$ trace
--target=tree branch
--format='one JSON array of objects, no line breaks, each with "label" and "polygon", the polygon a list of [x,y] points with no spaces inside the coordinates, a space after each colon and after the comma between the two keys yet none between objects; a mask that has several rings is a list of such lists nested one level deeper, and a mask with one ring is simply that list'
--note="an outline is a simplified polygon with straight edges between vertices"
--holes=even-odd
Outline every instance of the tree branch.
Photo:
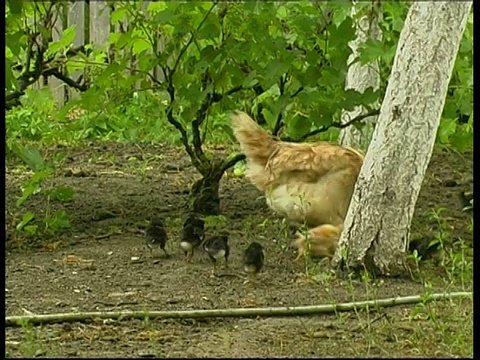
[{"label": "tree branch", "polygon": [[249,308],[213,309],[201,310],[143,311],[88,312],[48,314],[37,314],[22,316],[5,316],[5,326],[11,327],[16,326],[23,326],[27,323],[35,325],[40,324],[71,322],[80,322],[97,319],[144,319],[147,317],[151,319],[158,318],[168,319],[238,317],[254,317],[263,316],[267,317],[282,316],[291,316],[310,315],[351,311],[355,311],[360,309],[389,307],[433,301],[458,299],[461,298],[473,298],[473,292],[454,292],[450,293],[438,293],[427,295],[418,295],[344,303],[307,306],[281,307]]},{"label": "tree branch", "polygon": [[200,129],[201,124],[202,124],[207,116],[207,112],[210,107],[212,103],[212,94],[208,94],[205,98],[200,107],[196,112],[195,119],[191,122],[192,126],[192,136],[195,156],[201,161],[203,162],[204,155],[202,147],[202,143]]},{"label": "tree branch", "polygon": [[226,161],[222,168],[222,173],[234,166],[237,163],[241,161],[246,159],[246,156],[243,154],[238,154],[232,158],[231,159]]},{"label": "tree branch", "polygon": [[206,172],[203,165],[195,155],[192,148],[189,143],[188,138],[186,131],[183,127],[180,122],[177,121],[173,115],[173,110],[170,105],[166,113],[168,122],[174,126],[181,134],[181,140],[188,154],[191,159],[192,163],[202,175]]},{"label": "tree branch", "polygon": [[[194,34],[192,33],[190,38],[187,43],[181,50],[175,62],[173,67],[170,72],[170,76],[174,77],[173,76],[176,71],[180,61],[183,56],[193,41],[194,39]],[[197,27],[196,30],[197,31],[201,28],[208,17],[213,10],[216,5],[217,5],[218,1],[213,1],[212,5],[207,12],[202,20]]]},{"label": "tree branch", "polygon": [[[283,115],[281,111],[280,111],[277,117],[277,119],[272,133],[275,137],[283,127]],[[287,80],[287,75],[285,74],[286,75],[280,77],[279,89],[280,91],[280,97],[284,95],[285,91],[285,87]]]},{"label": "tree branch", "polygon": [[[190,38],[183,48],[181,50],[173,66],[170,70],[162,67],[167,84],[167,91],[170,96],[170,103],[166,111],[167,115],[167,119],[181,134],[181,139],[184,146],[191,159],[193,164],[202,175],[205,175],[208,170],[204,165],[203,159],[204,155],[201,146],[201,141],[199,129],[199,123],[194,124],[198,116],[202,117],[202,113],[207,111],[211,100],[212,95],[208,96],[197,112],[196,119],[192,122],[193,144],[193,150],[189,143],[186,131],[180,123],[173,117],[173,106],[175,99],[175,88],[173,84],[173,77],[180,63],[181,59],[194,40],[194,34],[192,33]],[[215,6],[217,5],[218,1],[214,1],[202,20],[197,27],[196,32],[201,28]]]},{"label": "tree branch", "polygon": [[88,90],[88,88],[87,84],[81,84],[78,82],[70,78],[62,73],[56,68],[53,68],[48,70],[43,73],[44,76],[49,76],[53,75],[53,76],[67,84],[69,86],[78,90],[82,92],[84,92]]},{"label": "tree branch", "polygon": [[202,103],[200,107],[196,113],[195,118],[192,122],[192,137],[195,156],[200,160],[198,161],[203,162],[204,152],[203,154],[202,143],[203,143],[201,135],[200,128],[203,123],[207,117],[207,113],[212,104],[221,101],[226,94],[228,96],[233,94],[242,90],[243,88],[242,86],[238,86],[229,90],[223,94],[215,93],[215,92],[208,94]]},{"label": "tree branch", "polygon": [[303,141],[310,137],[326,131],[333,127],[341,129],[352,125],[352,124],[360,122],[367,118],[378,115],[380,114],[380,110],[374,110],[369,113],[357,116],[347,122],[343,123],[338,122],[334,122],[327,126],[323,126],[320,128],[303,135],[297,139],[293,139],[290,137],[281,138],[282,141],[286,141],[299,142]]}]

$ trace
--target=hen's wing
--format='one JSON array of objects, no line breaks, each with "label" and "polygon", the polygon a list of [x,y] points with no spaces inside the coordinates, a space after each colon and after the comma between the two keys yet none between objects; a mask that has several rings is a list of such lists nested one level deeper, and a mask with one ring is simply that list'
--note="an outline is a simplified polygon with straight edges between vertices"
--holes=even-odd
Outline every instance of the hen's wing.
[{"label": "hen's wing", "polygon": [[305,144],[299,144],[283,142],[279,142],[279,145],[275,152],[271,155],[267,163],[266,168],[270,175],[270,182],[281,182],[285,176],[290,177],[294,177],[305,182],[315,182],[321,177],[328,173],[335,172],[345,169],[350,168],[355,171],[359,171],[363,161],[363,154],[360,152],[351,148],[327,143]]}]

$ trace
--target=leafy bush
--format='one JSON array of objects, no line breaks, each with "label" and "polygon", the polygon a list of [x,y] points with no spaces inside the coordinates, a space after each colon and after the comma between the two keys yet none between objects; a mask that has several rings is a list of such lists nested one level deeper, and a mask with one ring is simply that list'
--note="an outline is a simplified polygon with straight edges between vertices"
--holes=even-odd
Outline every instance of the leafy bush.
[{"label": "leafy bush", "polygon": [[[182,144],[203,178],[192,189],[192,210],[214,216],[219,209],[205,209],[205,199],[197,200],[205,187],[212,188],[211,198],[218,202],[218,183],[225,170],[244,158],[239,155],[228,159],[215,157],[202,147],[205,142],[234,142],[233,135],[228,123],[229,111],[239,109],[249,112],[263,125],[285,138],[304,139],[312,132],[327,140],[335,140],[341,112],[362,104],[368,111],[376,111],[375,105],[383,98],[400,34],[409,4],[405,2],[383,2],[381,26],[383,40],[368,40],[357,60],[363,63],[379,60],[381,87],[377,92],[370,88],[362,93],[345,89],[345,77],[348,70],[347,60],[351,53],[348,43],[355,38],[354,20],[375,10],[370,2],[358,3],[356,16],[351,17],[351,3],[340,2],[324,3],[302,1],[282,3],[260,2],[149,2],[146,8],[142,2],[116,1],[110,18],[112,26],[128,19],[129,27],[123,32],[111,33],[107,46],[97,47],[87,45],[81,49],[72,49],[76,28],[72,26],[65,30],[60,40],[52,41],[49,15],[56,9],[64,10],[59,3],[8,2],[7,6],[6,79],[7,97],[20,98],[24,106],[8,111],[6,120],[8,149],[13,149],[19,141],[31,141],[39,144],[74,143],[89,139],[128,142],[169,143]],[[473,16],[471,16],[458,53],[437,137],[437,143],[442,146],[451,146],[461,151],[472,148],[473,102]],[[80,99],[70,101],[58,112],[55,103],[48,90],[27,90],[41,76],[56,76],[82,92]],[[65,75],[79,70],[84,72],[84,82],[74,82]],[[67,115],[76,108],[83,110],[72,119]],[[43,36],[39,47],[34,47],[41,32]],[[115,57],[107,53],[107,48],[114,49]],[[130,69],[132,62],[138,67],[134,70]],[[153,78],[153,71],[162,75]]]}]

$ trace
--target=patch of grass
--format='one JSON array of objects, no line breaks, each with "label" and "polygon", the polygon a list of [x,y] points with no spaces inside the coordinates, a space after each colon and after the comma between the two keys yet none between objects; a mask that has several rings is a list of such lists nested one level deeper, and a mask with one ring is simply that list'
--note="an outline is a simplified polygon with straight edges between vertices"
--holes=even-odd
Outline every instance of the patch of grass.
[{"label": "patch of grass", "polygon": [[29,323],[26,322],[22,324],[23,335],[23,339],[18,346],[19,351],[22,357],[31,358],[41,356],[48,356],[48,349],[45,345],[45,343],[42,338],[44,333],[38,328],[34,327]]}]

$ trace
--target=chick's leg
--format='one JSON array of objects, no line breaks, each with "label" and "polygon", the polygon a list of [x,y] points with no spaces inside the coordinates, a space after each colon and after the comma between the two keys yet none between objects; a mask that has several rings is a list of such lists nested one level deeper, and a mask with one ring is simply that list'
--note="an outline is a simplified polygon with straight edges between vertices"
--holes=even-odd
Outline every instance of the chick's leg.
[{"label": "chick's leg", "polygon": [[153,250],[149,243],[147,243],[146,246],[148,249],[151,257],[152,255],[153,257]]},{"label": "chick's leg", "polygon": [[190,263],[193,257],[193,250],[192,250],[188,252],[187,253],[187,254],[185,258],[185,261],[189,263]]},{"label": "chick's leg", "polygon": [[166,257],[166,258],[170,258],[170,254],[167,252],[165,248],[162,248],[162,250],[164,253]]},{"label": "chick's leg", "polygon": [[217,274],[216,269],[216,262],[213,262],[213,267],[211,275],[211,277],[216,277]]},{"label": "chick's leg", "polygon": [[247,274],[247,278],[243,283],[244,285],[247,284],[251,283],[256,284],[258,282],[257,277],[257,273],[255,272],[253,273],[249,273]]}]

